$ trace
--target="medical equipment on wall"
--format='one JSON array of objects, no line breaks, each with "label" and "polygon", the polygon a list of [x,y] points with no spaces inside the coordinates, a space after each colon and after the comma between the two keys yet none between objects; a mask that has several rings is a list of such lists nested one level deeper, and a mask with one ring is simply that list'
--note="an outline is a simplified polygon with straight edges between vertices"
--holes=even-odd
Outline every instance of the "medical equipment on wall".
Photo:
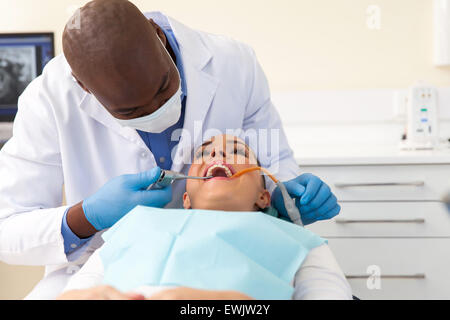
[{"label": "medical equipment on wall", "polygon": [[[291,198],[285,186],[282,182],[278,180],[267,170],[261,167],[252,167],[240,171],[232,175],[230,178],[236,178],[246,173],[253,171],[261,171],[267,175],[271,179],[272,179],[279,188],[281,192],[286,210],[290,219],[291,219],[293,223],[298,225],[303,227],[303,225],[298,208],[295,205],[295,200]],[[204,180],[208,179],[213,178],[213,176],[201,177],[192,176],[188,176],[183,174],[168,170],[163,170],[162,168],[160,176],[156,182],[148,187],[147,190],[162,188],[171,185],[175,180],[190,179],[199,179]]]},{"label": "medical equipment on wall", "polygon": [[450,0],[434,0],[434,4],[433,8],[434,12],[433,22],[434,24],[434,64],[437,66],[450,66]]},{"label": "medical equipment on wall", "polygon": [[436,147],[439,140],[438,127],[437,90],[435,87],[421,83],[409,88],[409,92],[407,98],[407,106],[406,110],[407,116],[406,139],[401,147],[405,149],[432,149]]}]

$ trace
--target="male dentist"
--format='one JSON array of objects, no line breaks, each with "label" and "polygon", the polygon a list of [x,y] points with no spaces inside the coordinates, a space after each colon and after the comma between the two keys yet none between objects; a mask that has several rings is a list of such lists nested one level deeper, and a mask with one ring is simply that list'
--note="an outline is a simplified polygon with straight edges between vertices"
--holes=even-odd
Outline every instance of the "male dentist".
[{"label": "male dentist", "polygon": [[[281,126],[280,119],[271,101],[267,80],[250,47],[228,38],[194,30],[158,12],[143,15],[131,2],[124,0],[96,0],[88,3],[77,12],[78,28],[68,23],[63,34],[63,54],[48,63],[42,75],[35,79],[21,95],[12,138],[3,148],[0,155],[0,260],[9,264],[46,265],[45,276],[27,298],[52,299],[60,293],[69,278],[102,243],[101,231],[110,227],[136,205],[181,207],[183,182],[162,190],[146,191],[147,186],[156,181],[161,168],[182,171],[188,168],[186,161],[180,161],[199,141],[194,135],[194,124],[202,123],[202,130],[217,129],[224,132],[228,129],[280,129],[279,153],[262,162],[263,167],[280,169],[273,173],[284,182],[296,202],[305,224],[338,215],[340,208],[329,187],[318,178],[310,174],[301,175]],[[273,191],[273,204],[280,212],[285,213],[279,189]],[[63,186],[67,205],[63,205]]]}]

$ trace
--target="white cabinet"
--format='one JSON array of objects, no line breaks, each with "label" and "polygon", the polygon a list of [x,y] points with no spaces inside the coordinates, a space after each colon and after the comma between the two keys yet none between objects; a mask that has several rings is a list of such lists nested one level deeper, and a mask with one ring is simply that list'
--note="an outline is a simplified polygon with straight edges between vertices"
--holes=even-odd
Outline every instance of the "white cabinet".
[{"label": "white cabinet", "polygon": [[362,299],[450,299],[450,239],[432,238],[399,238],[395,239],[387,238],[334,238],[329,240],[329,244],[346,276],[353,290],[353,294]]},{"label": "white cabinet", "polygon": [[342,207],[341,213],[331,220],[314,223],[307,228],[326,238],[353,289],[353,294],[362,299],[450,299],[450,215],[441,200],[450,187],[450,163],[404,164],[382,164],[366,163],[346,165],[324,165],[324,159],[320,165],[300,165],[303,172],[310,172],[321,177],[332,189]]},{"label": "white cabinet", "polygon": [[[347,166],[323,166],[313,168],[316,175],[320,176],[328,182],[333,188],[338,198],[343,201],[368,201],[372,200],[379,201],[437,201],[441,200],[446,188],[450,187],[450,165],[444,165],[387,165]],[[302,170],[308,170],[305,166]]]},{"label": "white cabinet", "polygon": [[421,238],[450,237],[450,215],[444,205],[439,202],[378,202],[374,201],[364,202],[348,202],[340,201],[341,211],[337,217],[331,220],[320,221],[308,226],[310,230],[325,237],[352,237],[365,238],[369,237],[378,238],[382,237],[399,238]]}]

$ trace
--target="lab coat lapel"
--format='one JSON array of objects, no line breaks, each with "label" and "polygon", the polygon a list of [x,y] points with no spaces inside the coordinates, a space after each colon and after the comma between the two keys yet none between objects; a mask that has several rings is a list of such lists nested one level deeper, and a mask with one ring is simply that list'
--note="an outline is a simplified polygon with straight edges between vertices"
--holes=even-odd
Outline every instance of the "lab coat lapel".
[{"label": "lab coat lapel", "polygon": [[204,70],[212,58],[211,54],[202,41],[199,34],[183,25],[175,20],[168,18],[173,31],[178,42],[183,60],[187,94],[185,116],[182,134],[173,160],[173,164],[171,169],[178,172],[182,170],[184,165],[191,163],[194,146],[201,144],[202,136],[202,132],[206,129],[206,125],[204,121],[208,111],[211,106],[219,81]]}]

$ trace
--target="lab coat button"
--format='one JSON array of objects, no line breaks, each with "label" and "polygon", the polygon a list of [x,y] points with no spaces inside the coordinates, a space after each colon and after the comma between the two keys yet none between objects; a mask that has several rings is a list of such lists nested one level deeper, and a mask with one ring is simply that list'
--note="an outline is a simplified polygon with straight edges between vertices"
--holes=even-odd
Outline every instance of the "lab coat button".
[{"label": "lab coat button", "polygon": [[147,158],[147,153],[146,152],[142,152],[141,155],[141,157],[145,158],[146,156]]},{"label": "lab coat button", "polygon": [[75,247],[76,249],[77,245],[73,243],[69,246],[74,249]]}]

